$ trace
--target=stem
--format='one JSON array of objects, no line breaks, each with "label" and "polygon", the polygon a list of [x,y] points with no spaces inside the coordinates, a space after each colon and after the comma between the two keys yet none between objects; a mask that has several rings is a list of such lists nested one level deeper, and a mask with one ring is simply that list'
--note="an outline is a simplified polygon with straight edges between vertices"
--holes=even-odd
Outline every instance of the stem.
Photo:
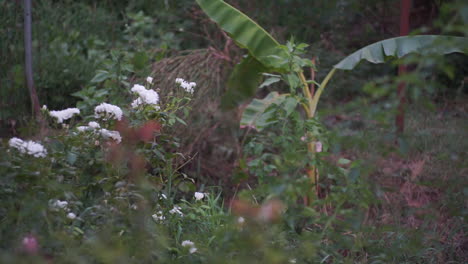
[{"label": "stem", "polygon": [[[301,81],[303,85],[303,92],[307,98],[308,105],[303,105],[304,108],[306,112],[306,114],[309,119],[314,117],[313,116],[313,98],[310,92],[309,87],[306,80],[304,75],[302,71],[299,75]],[[307,168],[307,174],[309,178],[313,185],[316,185],[318,181],[316,170],[315,166],[312,165]],[[315,154],[315,143],[313,142],[308,142],[307,145],[308,152],[311,156]],[[318,197],[318,189],[316,189],[316,192],[311,194],[308,200],[309,204],[313,199],[315,193],[315,197]],[[312,137],[311,136],[310,132],[308,132],[307,137],[308,138]]]},{"label": "stem", "polygon": [[325,88],[331,78],[336,70],[336,68],[333,68],[327,75],[316,92],[311,103],[312,105],[311,114],[312,118],[315,114],[319,99],[320,99],[321,94]]},{"label": "stem", "polygon": [[305,108],[308,119],[313,117],[312,110],[312,99],[313,99],[308,86],[307,82],[303,73],[304,72],[300,72],[299,75],[299,77],[303,85],[303,93],[306,95],[308,103],[308,107],[306,110]]}]

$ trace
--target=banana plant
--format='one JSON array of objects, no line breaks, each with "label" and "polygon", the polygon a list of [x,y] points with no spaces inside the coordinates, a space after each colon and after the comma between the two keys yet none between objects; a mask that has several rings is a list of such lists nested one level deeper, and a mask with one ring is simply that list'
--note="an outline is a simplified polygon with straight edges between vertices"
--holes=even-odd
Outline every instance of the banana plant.
[{"label": "banana plant", "polygon": [[[263,78],[262,73],[279,73],[280,75],[269,75],[264,84],[268,84],[283,79],[293,88],[290,92],[295,93],[294,88],[301,87],[305,99],[300,102],[308,118],[314,118],[320,97],[336,70],[352,70],[363,60],[377,64],[386,62],[391,58],[400,58],[410,53],[427,54],[425,53],[445,54],[457,52],[467,52],[468,38],[447,36],[436,36],[432,35],[399,37],[380,41],[362,48],[348,56],[334,66],[319,85],[314,95],[309,89],[309,84],[315,80],[306,80],[302,68],[315,66],[309,60],[303,59],[299,56],[307,45],[301,44],[296,46],[290,42],[286,45],[282,45],[254,21],[240,11],[221,0],[196,0],[204,12],[215,22],[242,48],[246,49],[248,54],[240,63],[236,65],[228,81],[228,91],[224,96],[222,102],[225,107],[232,107],[238,105],[242,101],[254,96]],[[260,100],[255,99],[245,108],[240,125],[252,127],[262,127],[265,122],[265,113],[270,106],[291,97],[285,97],[274,92],[267,95],[266,99]],[[319,180],[315,168],[311,167],[307,170],[310,178],[314,184]],[[315,148],[315,143],[309,141],[308,146],[309,153],[314,154]],[[450,47],[436,45],[440,42],[450,41]]]}]

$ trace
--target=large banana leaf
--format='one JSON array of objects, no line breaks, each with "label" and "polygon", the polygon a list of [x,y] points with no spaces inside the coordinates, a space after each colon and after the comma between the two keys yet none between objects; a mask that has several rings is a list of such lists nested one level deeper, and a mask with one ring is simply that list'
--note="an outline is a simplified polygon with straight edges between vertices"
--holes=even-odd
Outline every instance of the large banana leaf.
[{"label": "large banana leaf", "polygon": [[239,102],[243,101],[254,96],[256,92],[256,90],[263,78],[261,73],[267,70],[261,63],[251,56],[246,56],[240,63],[236,65],[233,71],[230,76],[227,84],[229,88],[222,98],[221,104],[224,109],[229,109],[237,106]]},{"label": "large banana leaf", "polygon": [[271,35],[255,22],[246,15],[232,6],[221,0],[195,0],[206,14],[234,39],[241,47],[248,50],[249,54],[266,66],[271,68],[272,55],[278,56],[279,48],[278,49],[279,44]]},{"label": "large banana leaf", "polygon": [[273,123],[275,119],[271,117],[273,117],[273,111],[266,111],[272,104],[281,104],[287,98],[287,94],[280,94],[276,92],[271,92],[263,99],[253,99],[251,103],[246,107],[242,115],[240,123],[241,127],[246,127],[253,128],[260,131],[268,125]]},{"label": "large banana leaf", "polygon": [[[421,35],[419,36],[409,36],[399,37],[383,40],[367,46],[359,50],[348,56],[335,65],[334,68],[344,70],[351,70],[356,67],[358,63],[364,60],[377,64],[380,63],[384,63],[388,57],[393,57],[400,58],[410,53],[416,53],[425,54],[429,53],[446,54],[457,52],[466,52],[468,42],[468,38],[447,36],[427,35]],[[439,44],[450,43],[450,45],[436,45]]]}]

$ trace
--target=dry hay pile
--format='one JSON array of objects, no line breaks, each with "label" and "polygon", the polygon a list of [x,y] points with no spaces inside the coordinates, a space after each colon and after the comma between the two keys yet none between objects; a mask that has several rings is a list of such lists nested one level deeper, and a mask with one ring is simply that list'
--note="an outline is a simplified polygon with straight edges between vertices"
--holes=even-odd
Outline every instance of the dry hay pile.
[{"label": "dry hay pile", "polygon": [[186,173],[190,176],[197,179],[203,178],[203,182],[210,182],[224,185],[230,176],[238,149],[238,142],[237,138],[238,124],[235,111],[221,112],[219,105],[221,97],[226,89],[225,84],[229,73],[233,65],[229,57],[223,53],[212,48],[180,52],[172,57],[166,58],[154,63],[152,73],[154,88],[158,89],[162,99],[169,95],[180,95],[184,91],[174,83],[176,78],[182,78],[188,81],[197,83],[191,104],[191,111],[189,116],[186,120],[187,126],[179,125],[174,132],[181,140],[182,153],[187,158],[178,162],[183,163],[189,161],[184,168]]}]

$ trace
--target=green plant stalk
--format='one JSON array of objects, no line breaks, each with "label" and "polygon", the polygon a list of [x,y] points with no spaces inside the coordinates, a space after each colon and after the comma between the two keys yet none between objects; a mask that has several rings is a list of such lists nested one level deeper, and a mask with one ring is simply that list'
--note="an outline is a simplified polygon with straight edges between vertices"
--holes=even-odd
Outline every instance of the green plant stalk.
[{"label": "green plant stalk", "polygon": [[[306,80],[304,75],[303,72],[299,72],[299,77],[303,85],[303,92],[307,99],[307,105],[303,105],[305,111],[307,116],[309,119],[314,117],[313,108],[313,98],[310,92],[309,87]],[[308,176],[311,181],[313,185],[317,185],[318,179],[315,166],[311,165],[306,169],[307,171]],[[307,145],[308,152],[311,156],[316,154],[315,153],[315,144],[312,140],[312,142],[308,142]],[[318,197],[318,190],[317,187],[315,193],[311,193],[311,194],[309,198],[309,205],[313,198]],[[306,138],[311,138],[311,135],[309,131]]]},{"label": "green plant stalk", "polygon": [[[327,75],[323,81],[314,95],[312,96],[310,92],[308,84],[302,71],[299,74],[299,76],[303,85],[303,92],[307,98],[308,105],[303,105],[306,112],[308,118],[312,118],[315,116],[316,110],[321,94],[336,70],[334,67]],[[317,186],[318,182],[318,174],[316,169],[313,165],[307,168],[307,173],[313,185]],[[313,156],[315,153],[315,142],[313,141],[307,143],[308,152]],[[318,188],[316,188],[315,197],[318,197],[319,193],[318,192]],[[312,138],[309,132],[308,134],[308,138]],[[309,202],[309,204],[313,197],[311,195]]]},{"label": "green plant stalk", "polygon": [[327,75],[320,85],[313,98],[311,104],[311,116],[314,117],[315,115],[316,110],[321,94],[327,85],[329,81],[333,75],[336,70],[336,68],[333,68]]}]

